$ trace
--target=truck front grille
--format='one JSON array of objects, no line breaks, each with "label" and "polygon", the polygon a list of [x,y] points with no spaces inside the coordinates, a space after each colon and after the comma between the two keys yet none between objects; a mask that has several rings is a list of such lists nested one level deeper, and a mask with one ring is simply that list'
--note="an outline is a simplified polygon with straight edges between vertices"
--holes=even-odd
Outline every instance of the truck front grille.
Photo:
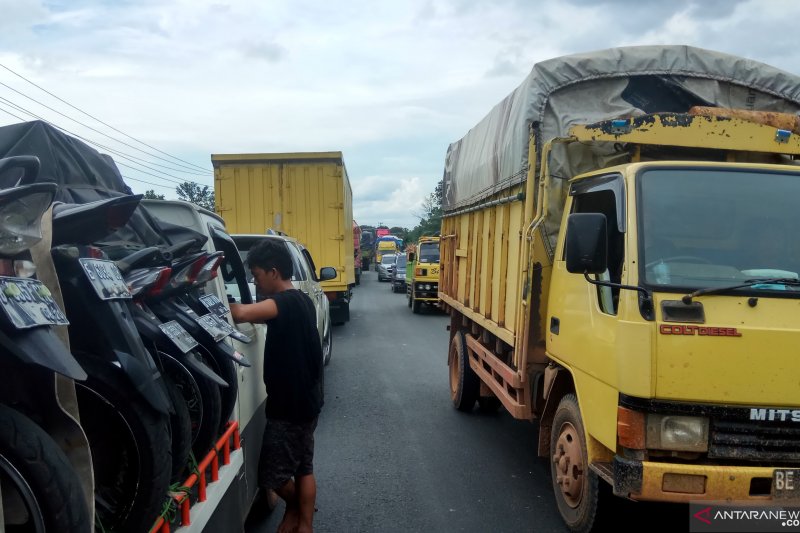
[{"label": "truck front grille", "polygon": [[741,422],[718,420],[712,420],[711,425],[709,450],[708,457],[715,459],[728,459],[752,461],[779,462],[800,462],[800,427],[756,422]]}]

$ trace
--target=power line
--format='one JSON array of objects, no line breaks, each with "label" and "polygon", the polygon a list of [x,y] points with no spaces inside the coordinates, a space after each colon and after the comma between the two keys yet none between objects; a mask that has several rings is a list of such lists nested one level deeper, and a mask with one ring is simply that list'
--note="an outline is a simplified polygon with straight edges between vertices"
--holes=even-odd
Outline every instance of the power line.
[{"label": "power line", "polygon": [[[164,172],[135,161],[122,152],[98,143],[48,121],[44,118],[1,96],[0,99],[17,110],[23,112],[48,124],[62,131],[88,143],[109,151],[136,164],[163,174],[176,178],[179,180],[182,178]],[[209,185],[190,180],[178,181],[162,176],[146,172],[138,168],[128,165],[116,160],[116,164],[154,177],[160,179],[180,185],[181,183],[188,182],[204,187]],[[15,115],[19,120],[25,120]]]},{"label": "power line", "polygon": [[203,171],[208,172],[209,168],[204,168],[200,166],[182,159],[160,150],[140,140],[133,137],[75,106],[35,83],[1,63],[0,62],[0,67],[6,70],[53,97],[72,108],[113,130],[123,135],[128,138],[171,158],[185,163]]},{"label": "power line", "polygon": [[157,187],[164,188],[172,190],[175,190],[172,187],[158,184],[143,180],[122,175],[123,179],[135,181],[147,184],[156,186]]},{"label": "power line", "polygon": [[11,116],[16,118],[21,121],[25,121],[26,120],[22,118],[17,115],[6,110],[1,107],[0,106],[0,111],[2,111],[7,114]]},{"label": "power line", "polygon": [[[143,153],[160,160],[176,164],[158,156],[153,155],[142,149],[120,140],[84,123],[73,118],[29,96],[2,82],[0,82],[1,85],[14,92],[58,114],[83,126],[110,139],[123,145]],[[207,171],[200,173],[194,170],[182,170],[169,167],[164,167],[171,170],[196,175],[208,175],[211,173]],[[179,164],[184,168],[190,168]]]}]

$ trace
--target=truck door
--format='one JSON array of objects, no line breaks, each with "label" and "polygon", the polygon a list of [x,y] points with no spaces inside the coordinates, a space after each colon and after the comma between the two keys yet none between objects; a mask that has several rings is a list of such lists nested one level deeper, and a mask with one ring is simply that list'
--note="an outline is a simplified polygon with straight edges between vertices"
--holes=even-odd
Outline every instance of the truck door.
[{"label": "truck door", "polygon": [[[609,406],[613,404],[611,411],[615,416],[618,399],[615,355],[617,348],[620,290],[597,286],[587,282],[583,275],[567,273],[564,251],[564,232],[562,232],[556,254],[548,308],[548,352],[556,359],[561,361],[572,369],[584,420],[594,422],[595,437],[614,450],[616,439],[616,419],[609,420]],[[604,274],[598,275],[597,279],[625,283],[628,274],[624,271],[625,249],[625,187],[622,175],[615,174],[578,181],[572,184],[569,194],[572,198],[571,213],[601,213],[606,216],[608,227],[608,269]]]}]

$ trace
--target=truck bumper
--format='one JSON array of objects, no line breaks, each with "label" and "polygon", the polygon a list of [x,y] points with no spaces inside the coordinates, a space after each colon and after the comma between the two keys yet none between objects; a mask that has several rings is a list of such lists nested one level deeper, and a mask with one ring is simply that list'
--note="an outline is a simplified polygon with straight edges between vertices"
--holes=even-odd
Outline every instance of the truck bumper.
[{"label": "truck bumper", "polygon": [[613,463],[614,477],[614,494],[639,501],[684,502],[707,500],[724,500],[763,502],[772,500],[770,493],[774,467],[697,465],[673,463],[665,463],[631,460],[616,456]]}]

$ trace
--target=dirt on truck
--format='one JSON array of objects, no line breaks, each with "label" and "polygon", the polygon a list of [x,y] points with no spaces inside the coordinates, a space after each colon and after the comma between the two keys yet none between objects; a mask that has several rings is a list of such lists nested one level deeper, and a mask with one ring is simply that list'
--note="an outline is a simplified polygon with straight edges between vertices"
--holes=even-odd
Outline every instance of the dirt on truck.
[{"label": "dirt on truck", "polygon": [[685,46],[619,48],[553,59],[536,64],[523,82],[460,140],[450,145],[445,162],[439,298],[451,314],[449,359],[451,400],[462,411],[503,406],[517,419],[539,422],[538,453],[549,462],[556,504],[565,523],[574,531],[589,531],[608,506],[600,484],[609,484],[614,495],[632,500],[678,502],[725,500],[750,504],[792,500],[800,495],[781,480],[787,469],[800,468],[795,413],[800,413],[796,348],[800,326],[795,309],[800,298],[800,250],[787,232],[800,222],[795,200],[800,194],[799,77],[751,60]]}]

